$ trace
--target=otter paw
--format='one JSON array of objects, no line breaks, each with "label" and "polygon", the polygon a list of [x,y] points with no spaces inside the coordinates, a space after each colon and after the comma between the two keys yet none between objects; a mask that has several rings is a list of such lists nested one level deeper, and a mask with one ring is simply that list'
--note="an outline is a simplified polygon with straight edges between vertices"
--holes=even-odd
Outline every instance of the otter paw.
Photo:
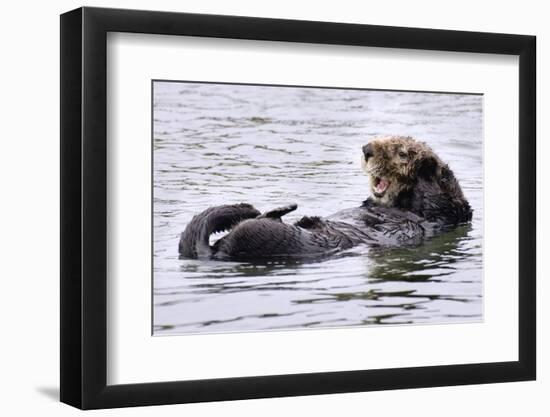
[{"label": "otter paw", "polygon": [[296,203],[293,203],[286,206],[279,207],[268,211],[260,215],[258,218],[270,218],[277,219],[297,209],[297,207],[298,207]]}]

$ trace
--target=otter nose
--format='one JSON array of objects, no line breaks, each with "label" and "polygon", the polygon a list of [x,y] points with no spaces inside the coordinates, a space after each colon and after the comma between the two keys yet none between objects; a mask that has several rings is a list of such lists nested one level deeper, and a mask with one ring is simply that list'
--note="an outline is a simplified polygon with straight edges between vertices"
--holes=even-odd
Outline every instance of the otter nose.
[{"label": "otter nose", "polygon": [[368,158],[374,156],[373,150],[371,145],[370,143],[362,147],[363,152],[365,157],[365,160],[368,160]]}]

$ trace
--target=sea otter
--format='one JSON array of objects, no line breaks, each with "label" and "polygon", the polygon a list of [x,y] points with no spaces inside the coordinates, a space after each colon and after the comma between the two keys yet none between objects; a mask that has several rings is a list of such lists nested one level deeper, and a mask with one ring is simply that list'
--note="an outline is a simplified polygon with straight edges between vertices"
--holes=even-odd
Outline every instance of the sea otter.
[{"label": "sea otter", "polygon": [[[371,196],[359,207],[340,211],[326,218],[304,216],[294,224],[284,223],[281,218],[298,207],[294,203],[262,214],[251,205],[245,203],[212,207],[193,217],[180,237],[179,250],[181,256],[190,258],[239,259],[326,256],[362,243],[375,246],[415,244],[439,232],[471,220],[472,210],[450,168],[433,151],[429,146],[410,137],[396,136],[388,136],[375,139],[362,147],[361,164],[370,179]],[[221,231],[230,232],[210,246],[209,235]]]}]

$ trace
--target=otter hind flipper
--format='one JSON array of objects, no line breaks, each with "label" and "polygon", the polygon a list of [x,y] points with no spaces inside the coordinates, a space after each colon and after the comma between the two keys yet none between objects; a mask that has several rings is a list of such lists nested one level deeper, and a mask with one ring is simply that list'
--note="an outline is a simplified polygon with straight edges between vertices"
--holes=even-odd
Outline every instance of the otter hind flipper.
[{"label": "otter hind flipper", "polygon": [[257,217],[260,218],[266,218],[279,219],[285,215],[291,212],[296,210],[298,206],[297,205],[296,203],[291,203],[291,204],[273,209],[266,212]]},{"label": "otter hind flipper", "polygon": [[179,248],[180,255],[190,258],[204,257],[212,255],[212,249],[209,244],[209,238],[211,234],[227,230],[244,220],[254,218],[261,214],[259,211],[249,204],[241,203],[242,204],[225,205],[210,207],[199,214],[193,217],[191,221],[180,235]]}]

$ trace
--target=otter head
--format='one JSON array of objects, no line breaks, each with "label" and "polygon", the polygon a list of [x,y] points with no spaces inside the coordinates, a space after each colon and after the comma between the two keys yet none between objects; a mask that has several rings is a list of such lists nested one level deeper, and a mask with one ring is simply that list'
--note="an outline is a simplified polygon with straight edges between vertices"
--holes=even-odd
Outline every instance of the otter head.
[{"label": "otter head", "polygon": [[429,146],[410,137],[394,136],[387,136],[374,139],[362,147],[362,166],[365,172],[369,175],[372,198],[374,202],[382,205],[412,210],[428,218],[442,217],[450,221],[463,221],[471,219],[471,210],[453,173],[432,150]]},{"label": "otter head", "polygon": [[362,167],[369,176],[372,195],[374,200],[382,205],[393,206],[399,205],[400,197],[403,193],[412,191],[419,179],[427,180],[434,179],[437,175],[438,168],[441,164],[437,157],[428,146],[409,137],[393,136],[376,138],[363,147]]}]

